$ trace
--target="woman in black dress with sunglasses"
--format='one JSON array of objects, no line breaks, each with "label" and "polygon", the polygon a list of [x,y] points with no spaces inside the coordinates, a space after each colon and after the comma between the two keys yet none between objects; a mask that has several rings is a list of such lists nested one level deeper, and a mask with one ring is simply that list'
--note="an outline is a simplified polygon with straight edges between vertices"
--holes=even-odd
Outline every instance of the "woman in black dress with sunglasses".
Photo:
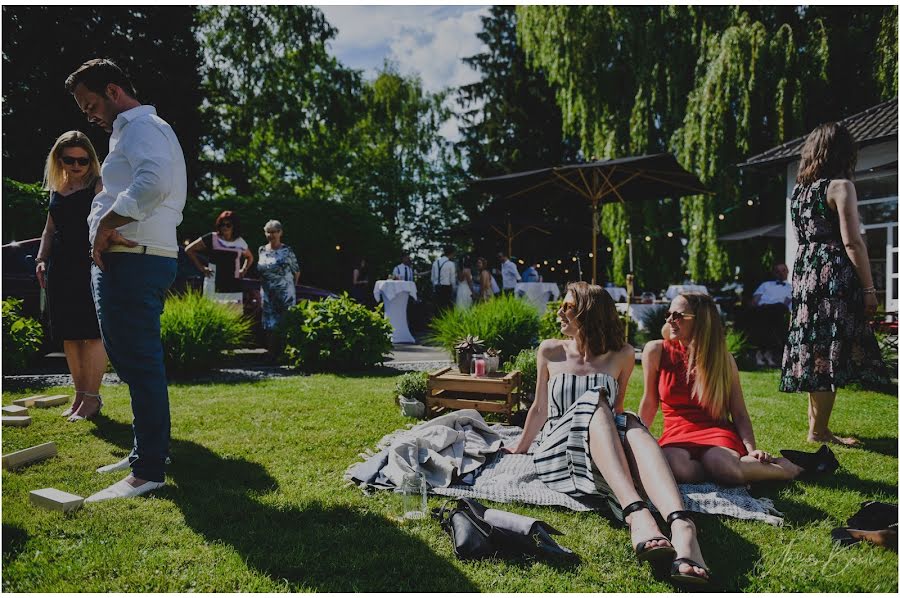
[{"label": "woman in black dress with sunglasses", "polygon": [[46,161],[44,188],[50,192],[49,211],[36,261],[36,277],[47,295],[52,338],[62,343],[76,392],[73,404],[61,414],[73,422],[90,418],[99,413],[102,406],[99,390],[107,363],[107,356],[102,342],[91,289],[91,263],[89,233],[87,221],[93,199],[102,187],[99,164],[96,153],[88,137],[78,131],[68,131],[57,139]]}]

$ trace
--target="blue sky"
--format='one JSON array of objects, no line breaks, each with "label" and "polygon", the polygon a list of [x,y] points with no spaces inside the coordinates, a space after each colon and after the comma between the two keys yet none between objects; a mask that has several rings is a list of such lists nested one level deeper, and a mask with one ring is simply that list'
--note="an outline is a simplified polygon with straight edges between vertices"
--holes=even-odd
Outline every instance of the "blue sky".
[{"label": "blue sky", "polygon": [[[434,91],[450,86],[454,87],[478,80],[477,74],[462,62],[462,58],[478,53],[485,48],[476,35],[481,29],[480,17],[488,13],[489,6],[425,6],[413,5],[391,6],[342,6],[329,5],[320,7],[330,24],[338,29],[338,35],[331,43],[331,51],[347,67],[363,70],[371,78],[386,58],[396,63],[403,74],[419,74],[425,90]],[[455,122],[444,131],[450,138],[455,136]]]}]

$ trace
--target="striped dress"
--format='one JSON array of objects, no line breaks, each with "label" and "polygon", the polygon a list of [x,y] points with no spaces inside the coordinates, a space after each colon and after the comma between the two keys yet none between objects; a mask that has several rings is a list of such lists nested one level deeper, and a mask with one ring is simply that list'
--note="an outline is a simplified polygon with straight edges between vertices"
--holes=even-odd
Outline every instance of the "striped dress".
[{"label": "striped dress", "polygon": [[[588,441],[588,427],[594,412],[599,408],[607,407],[612,409],[618,393],[618,385],[616,379],[605,373],[582,375],[562,372],[554,375],[548,382],[548,418],[543,428],[540,443],[533,455],[538,476],[550,489],[576,497],[592,495],[606,497],[605,484],[596,468],[592,466]],[[624,427],[624,416],[616,416],[617,427]],[[605,390],[606,405],[601,405],[601,389]]]}]

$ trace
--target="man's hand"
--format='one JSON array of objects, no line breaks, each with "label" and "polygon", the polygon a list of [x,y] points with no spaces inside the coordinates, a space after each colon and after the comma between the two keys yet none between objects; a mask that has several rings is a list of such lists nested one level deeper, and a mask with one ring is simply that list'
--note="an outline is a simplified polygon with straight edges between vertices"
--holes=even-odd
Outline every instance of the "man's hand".
[{"label": "man's hand", "polygon": [[101,270],[105,270],[105,266],[102,260],[102,253],[106,251],[113,245],[124,245],[128,247],[136,247],[138,243],[125,238],[114,228],[108,228],[103,226],[101,221],[101,225],[97,231],[92,250],[92,256],[93,260]]}]

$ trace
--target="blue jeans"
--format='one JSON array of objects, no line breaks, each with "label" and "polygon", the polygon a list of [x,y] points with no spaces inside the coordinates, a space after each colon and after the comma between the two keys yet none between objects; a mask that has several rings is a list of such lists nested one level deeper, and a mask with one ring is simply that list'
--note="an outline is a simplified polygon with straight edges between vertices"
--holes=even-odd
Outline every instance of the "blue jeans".
[{"label": "blue jeans", "polygon": [[165,295],[174,280],[177,267],[177,260],[159,256],[123,253],[107,253],[102,256],[106,269],[102,272],[96,265],[92,265],[92,289],[103,342],[110,361],[121,379],[129,386],[133,416],[134,445],[129,459],[134,477],[161,483],[165,479],[165,466],[169,455],[170,433],[170,419],[167,382],[160,331],[160,318],[163,308]]}]

